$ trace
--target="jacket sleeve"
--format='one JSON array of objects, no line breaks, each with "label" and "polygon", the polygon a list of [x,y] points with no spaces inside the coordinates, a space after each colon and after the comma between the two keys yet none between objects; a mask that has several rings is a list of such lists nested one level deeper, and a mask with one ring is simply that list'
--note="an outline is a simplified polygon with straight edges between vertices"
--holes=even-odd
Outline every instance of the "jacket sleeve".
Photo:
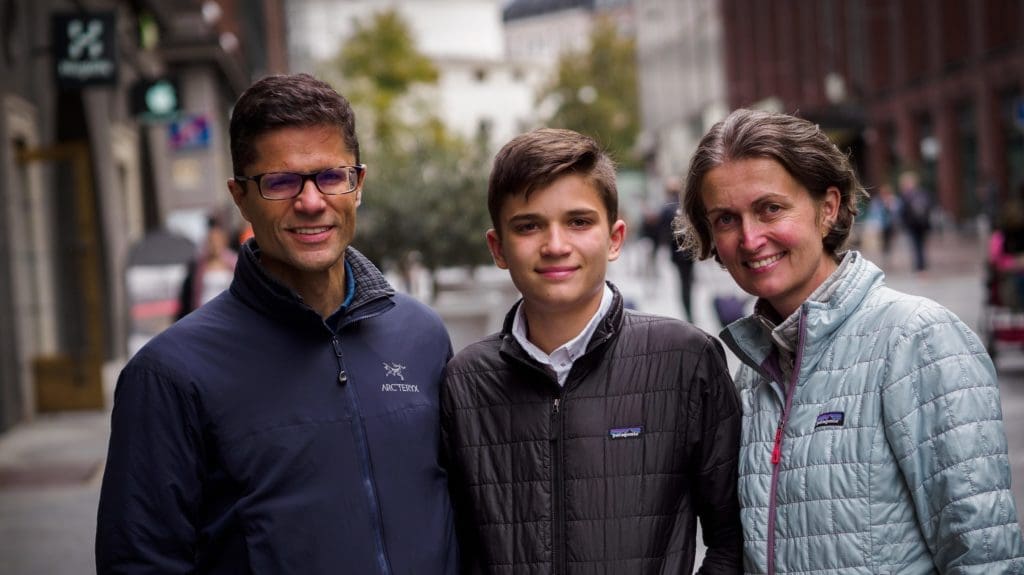
[{"label": "jacket sleeve", "polygon": [[100,495],[95,547],[97,571],[100,575],[112,574],[189,573],[194,572],[197,540],[196,518],[198,514],[202,483],[200,434],[194,399],[172,375],[158,368],[141,366],[133,361],[122,371],[116,387],[108,455]]},{"label": "jacket sleeve", "polygon": [[700,396],[699,400],[700,442],[697,448],[695,467],[697,471],[693,483],[695,491],[693,495],[707,551],[702,564],[697,573],[706,575],[719,574],[738,574],[742,572],[742,531],[737,490],[741,416],[738,394],[730,378],[721,343],[710,337],[697,369]]},{"label": "jacket sleeve", "polygon": [[1024,573],[1024,550],[1010,483],[1008,455],[995,370],[980,341],[959,319],[943,308],[934,305],[917,311],[903,333],[889,346],[889,374],[882,388],[883,421],[886,436],[910,491],[919,525],[939,572],[963,574]]},{"label": "jacket sleeve", "polygon": [[441,462],[448,475],[448,483],[455,519],[456,533],[458,541],[460,572],[464,575],[473,575],[485,572],[479,554],[480,545],[473,517],[468,489],[463,480],[464,475],[457,454],[455,442],[457,430],[454,404],[447,374],[442,381],[441,396]]}]

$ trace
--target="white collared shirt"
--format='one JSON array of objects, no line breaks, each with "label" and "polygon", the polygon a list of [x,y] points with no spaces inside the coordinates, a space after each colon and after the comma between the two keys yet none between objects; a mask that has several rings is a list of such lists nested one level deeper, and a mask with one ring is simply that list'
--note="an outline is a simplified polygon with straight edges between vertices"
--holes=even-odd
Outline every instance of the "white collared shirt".
[{"label": "white collared shirt", "polygon": [[613,293],[609,286],[605,284],[601,302],[597,311],[582,331],[575,337],[556,349],[549,355],[528,340],[527,333],[527,323],[524,311],[524,306],[520,304],[513,322],[512,334],[515,339],[532,358],[541,364],[549,366],[555,371],[559,385],[563,387],[574,362],[586,351],[591,339],[599,324],[611,307],[613,299]]}]

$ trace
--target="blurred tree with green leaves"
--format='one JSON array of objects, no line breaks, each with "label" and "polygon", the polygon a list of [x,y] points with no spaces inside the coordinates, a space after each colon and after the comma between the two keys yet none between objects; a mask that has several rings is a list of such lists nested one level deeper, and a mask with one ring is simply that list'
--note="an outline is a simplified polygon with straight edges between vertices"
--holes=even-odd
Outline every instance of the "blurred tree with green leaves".
[{"label": "blurred tree with green leaves", "polygon": [[555,109],[546,123],[552,127],[567,128],[592,136],[610,152],[621,168],[638,168],[643,163],[635,153],[635,143],[640,130],[639,103],[635,40],[620,33],[616,24],[611,18],[601,16],[597,19],[590,36],[590,48],[584,52],[565,52],[560,58],[554,78],[539,94],[539,101],[552,103]]},{"label": "blurred tree with green leaves", "polygon": [[357,23],[354,35],[344,44],[337,59],[321,74],[345,95],[355,108],[363,162],[368,166],[354,245],[379,265],[396,267],[407,281],[411,262],[417,261],[432,273],[441,267],[474,266],[491,262],[484,235],[490,223],[485,200],[490,153],[484,141],[468,140],[451,132],[431,109],[429,86],[436,84],[439,74],[432,61],[417,49],[411,31],[400,15],[394,9],[376,13],[364,24]]}]

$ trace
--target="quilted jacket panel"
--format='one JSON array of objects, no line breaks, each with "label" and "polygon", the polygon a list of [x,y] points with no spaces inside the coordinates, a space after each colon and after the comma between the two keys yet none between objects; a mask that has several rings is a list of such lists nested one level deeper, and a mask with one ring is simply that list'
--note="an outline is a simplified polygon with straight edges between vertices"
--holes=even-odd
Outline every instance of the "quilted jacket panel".
[{"label": "quilted jacket panel", "polygon": [[[754,317],[738,321],[722,332],[725,342],[745,361],[737,375],[743,409],[739,489],[745,538],[745,570],[749,573],[768,573],[769,550],[773,548],[775,573],[910,574],[951,573],[1024,573],[1024,549],[1010,486],[1010,473],[995,370],[980,341],[956,316],[935,302],[888,289],[882,271],[855,252],[847,253],[849,271],[839,281],[841,285],[827,303],[807,302],[803,305],[795,383],[777,381],[768,333]],[[782,435],[774,505],[774,529],[769,533],[773,473],[772,452],[787,397],[783,384],[793,395]]]}]

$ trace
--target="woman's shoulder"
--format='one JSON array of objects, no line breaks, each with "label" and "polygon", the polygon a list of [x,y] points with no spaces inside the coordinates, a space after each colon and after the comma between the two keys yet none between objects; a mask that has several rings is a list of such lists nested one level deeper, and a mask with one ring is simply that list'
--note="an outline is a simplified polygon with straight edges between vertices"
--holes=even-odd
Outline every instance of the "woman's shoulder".
[{"label": "woman's shoulder", "polygon": [[874,289],[864,303],[862,309],[865,314],[873,318],[886,319],[890,323],[909,326],[924,325],[938,321],[947,321],[957,318],[948,308],[926,297],[902,292],[881,284]]},{"label": "woman's shoulder", "polygon": [[859,323],[879,332],[885,331],[893,346],[915,340],[927,341],[929,346],[936,348],[972,348],[980,344],[976,335],[958,316],[946,307],[926,297],[905,293],[886,287],[881,287],[865,302],[864,311]]}]

